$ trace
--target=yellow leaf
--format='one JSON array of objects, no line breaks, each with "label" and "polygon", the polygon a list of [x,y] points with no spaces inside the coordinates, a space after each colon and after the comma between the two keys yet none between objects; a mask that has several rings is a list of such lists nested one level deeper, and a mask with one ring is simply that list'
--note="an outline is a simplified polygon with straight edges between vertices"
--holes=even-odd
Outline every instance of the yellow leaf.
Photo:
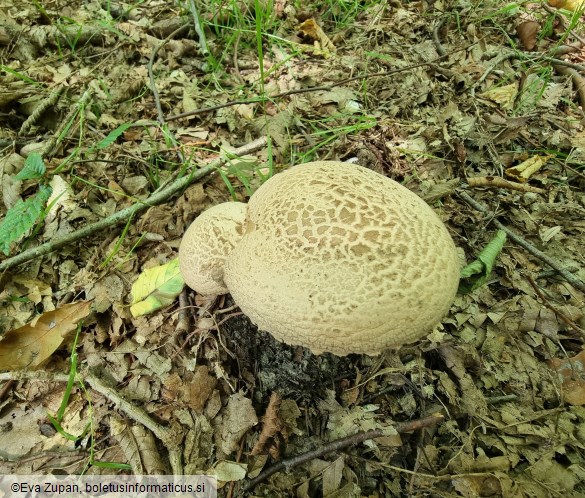
[{"label": "yellow leaf", "polygon": [[184,281],[179,271],[178,258],[164,265],[145,270],[138,278],[132,287],[132,301],[130,311],[134,317],[140,316],[157,310],[172,303],[181,291],[184,285]]},{"label": "yellow leaf", "polygon": [[69,333],[75,330],[78,322],[89,315],[90,301],[81,301],[80,302],[67,304],[57,309],[42,314],[30,323],[6,333],[0,340],[0,370],[35,369],[42,365],[61,345]]},{"label": "yellow leaf", "polygon": [[534,156],[524,161],[518,165],[505,170],[506,175],[515,179],[520,182],[524,183],[535,173],[541,169],[552,156],[550,154],[546,156]]},{"label": "yellow leaf", "polygon": [[500,104],[502,109],[512,109],[514,103],[518,92],[518,85],[516,82],[511,84],[503,86],[491,88],[479,96],[488,99],[496,103]]}]

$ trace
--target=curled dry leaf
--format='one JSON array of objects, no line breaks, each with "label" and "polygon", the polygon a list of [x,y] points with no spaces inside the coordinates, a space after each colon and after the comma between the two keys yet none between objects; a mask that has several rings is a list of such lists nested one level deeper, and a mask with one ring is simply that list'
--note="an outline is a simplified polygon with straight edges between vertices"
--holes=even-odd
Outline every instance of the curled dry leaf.
[{"label": "curled dry leaf", "polygon": [[53,352],[59,348],[69,333],[76,329],[77,323],[89,315],[90,307],[90,301],[81,301],[76,303],[67,304],[57,309],[44,313],[28,324],[5,334],[0,342],[0,370],[36,369],[40,366],[50,357]]},{"label": "curled dry leaf", "polygon": [[[280,458],[280,445],[281,441],[279,435],[283,429],[283,425],[279,415],[279,411],[281,402],[281,398],[278,393],[272,393],[266,412],[262,420],[262,430],[258,440],[252,450],[250,455],[257,455],[267,451],[274,458]],[[287,435],[283,434],[284,439],[287,440]]]},{"label": "curled dry leaf", "polygon": [[541,156],[536,155],[524,161],[519,165],[508,168],[505,171],[506,176],[516,179],[519,182],[523,183],[529,180],[531,176],[540,170],[548,161],[552,157],[551,155]]},{"label": "curled dry leaf", "polygon": [[331,53],[336,53],[336,47],[315,20],[311,18],[306,20],[299,25],[298,29],[301,34],[308,39],[314,42],[316,55],[321,55],[325,58],[331,57]]},{"label": "curled dry leaf", "polygon": [[531,50],[535,47],[538,33],[540,26],[538,22],[534,21],[526,21],[518,25],[516,29],[519,38],[522,44],[526,50]]}]

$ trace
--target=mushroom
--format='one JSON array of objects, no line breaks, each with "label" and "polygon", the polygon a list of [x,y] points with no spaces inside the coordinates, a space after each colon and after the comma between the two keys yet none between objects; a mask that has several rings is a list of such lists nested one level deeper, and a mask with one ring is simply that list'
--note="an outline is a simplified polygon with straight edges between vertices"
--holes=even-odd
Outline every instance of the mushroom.
[{"label": "mushroom", "polygon": [[216,205],[203,212],[189,227],[185,233],[179,248],[179,267],[186,284],[199,293],[205,295],[214,295],[227,294],[229,290],[224,283],[224,272],[225,260],[242,237],[247,208],[246,204],[238,202],[230,202]]},{"label": "mushroom", "polygon": [[[252,196],[247,205],[236,203],[221,204],[205,212],[189,227],[182,241],[179,253],[181,271],[188,285],[201,294],[230,292],[235,302],[256,325],[285,343],[308,347],[313,353],[330,352],[342,356],[352,353],[379,354],[385,349],[413,342],[430,332],[448,311],[453,301],[459,282],[459,262],[455,246],[444,224],[425,202],[400,184],[366,168],[347,163],[324,161],[303,164],[276,175],[264,183]],[[210,252],[217,249],[222,250],[221,254]]]}]

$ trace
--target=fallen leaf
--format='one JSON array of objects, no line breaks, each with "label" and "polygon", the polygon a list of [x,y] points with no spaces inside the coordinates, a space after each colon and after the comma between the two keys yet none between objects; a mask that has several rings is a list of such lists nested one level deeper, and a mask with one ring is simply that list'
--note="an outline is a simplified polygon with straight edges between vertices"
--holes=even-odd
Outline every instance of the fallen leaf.
[{"label": "fallen leaf", "polygon": [[462,294],[467,294],[480,287],[486,283],[490,276],[496,259],[500,253],[506,240],[506,233],[500,229],[493,238],[480,253],[474,261],[463,268],[460,273],[461,279],[458,292]]},{"label": "fallen leaf", "polygon": [[302,35],[310,40],[314,42],[314,53],[317,55],[321,55],[325,58],[331,57],[331,53],[336,53],[336,47],[315,20],[311,18],[306,20],[299,25],[298,29]]},{"label": "fallen leaf", "polygon": [[89,315],[90,301],[81,301],[76,303],[67,304],[57,309],[44,313],[28,324],[8,332],[2,338],[0,342],[0,370],[35,369],[42,365],[61,345],[69,333],[76,329],[77,323]]},{"label": "fallen leaf", "polygon": [[570,358],[561,359],[555,358],[549,361],[549,365],[558,373],[561,381],[562,389],[565,401],[572,405],[585,405],[585,350]]},{"label": "fallen leaf", "polygon": [[519,38],[522,44],[526,50],[531,50],[535,47],[537,39],[537,34],[540,28],[539,22],[534,21],[526,21],[518,25],[516,29]]},{"label": "fallen leaf", "polygon": [[262,430],[259,437],[250,454],[257,455],[267,451],[274,459],[280,457],[280,440],[277,435],[282,432],[283,426],[279,413],[281,398],[278,393],[274,392],[271,396],[266,412],[262,420]]},{"label": "fallen leaf", "polygon": [[490,100],[496,103],[500,104],[501,109],[505,110],[512,109],[518,93],[518,85],[515,81],[514,83],[508,85],[496,87],[490,89],[480,95],[482,97]]},{"label": "fallen leaf", "polygon": [[134,317],[148,314],[172,303],[180,293],[184,285],[184,281],[179,272],[178,258],[164,265],[148,269],[141,274],[133,285],[131,291],[132,299],[130,311]]},{"label": "fallen leaf", "polygon": [[524,183],[534,174],[544,166],[552,156],[551,155],[543,156],[538,156],[532,156],[532,157],[513,167],[508,168],[504,171],[507,176],[515,179],[519,182]]},{"label": "fallen leaf", "polygon": [[245,478],[247,466],[244,464],[232,461],[223,460],[214,465],[214,467],[208,471],[208,474],[214,474],[219,482],[226,482],[239,481]]},{"label": "fallen leaf", "polygon": [[345,466],[345,458],[343,454],[334,461],[329,464],[323,471],[323,496],[329,496],[334,494],[339,489],[343,475],[343,470]]},{"label": "fallen leaf", "polygon": [[229,399],[216,434],[216,444],[223,454],[227,455],[237,450],[240,440],[250,428],[256,425],[258,421],[251,399],[246,397],[241,393],[234,393]]}]

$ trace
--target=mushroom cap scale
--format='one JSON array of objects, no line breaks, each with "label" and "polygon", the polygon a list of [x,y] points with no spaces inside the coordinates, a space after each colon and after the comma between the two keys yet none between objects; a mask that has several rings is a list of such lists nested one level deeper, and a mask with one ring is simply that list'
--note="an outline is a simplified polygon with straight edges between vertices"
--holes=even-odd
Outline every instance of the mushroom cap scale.
[{"label": "mushroom cap scale", "polygon": [[235,246],[242,238],[247,209],[246,203],[230,202],[216,205],[201,213],[189,227],[184,235],[179,248],[179,263],[180,271],[187,285],[199,293],[204,295],[225,294],[230,292],[224,283],[224,266],[225,260]]},{"label": "mushroom cap scale", "polygon": [[326,351],[341,355],[357,352],[375,355],[388,348],[415,341],[430,331],[448,311],[457,290],[459,278],[459,261],[453,241],[440,219],[424,201],[396,182],[360,166],[332,161],[309,163],[294,167],[273,177],[260,187],[249,201],[244,233],[225,260],[224,283],[242,310],[259,327],[286,343],[303,345],[318,353]]}]

